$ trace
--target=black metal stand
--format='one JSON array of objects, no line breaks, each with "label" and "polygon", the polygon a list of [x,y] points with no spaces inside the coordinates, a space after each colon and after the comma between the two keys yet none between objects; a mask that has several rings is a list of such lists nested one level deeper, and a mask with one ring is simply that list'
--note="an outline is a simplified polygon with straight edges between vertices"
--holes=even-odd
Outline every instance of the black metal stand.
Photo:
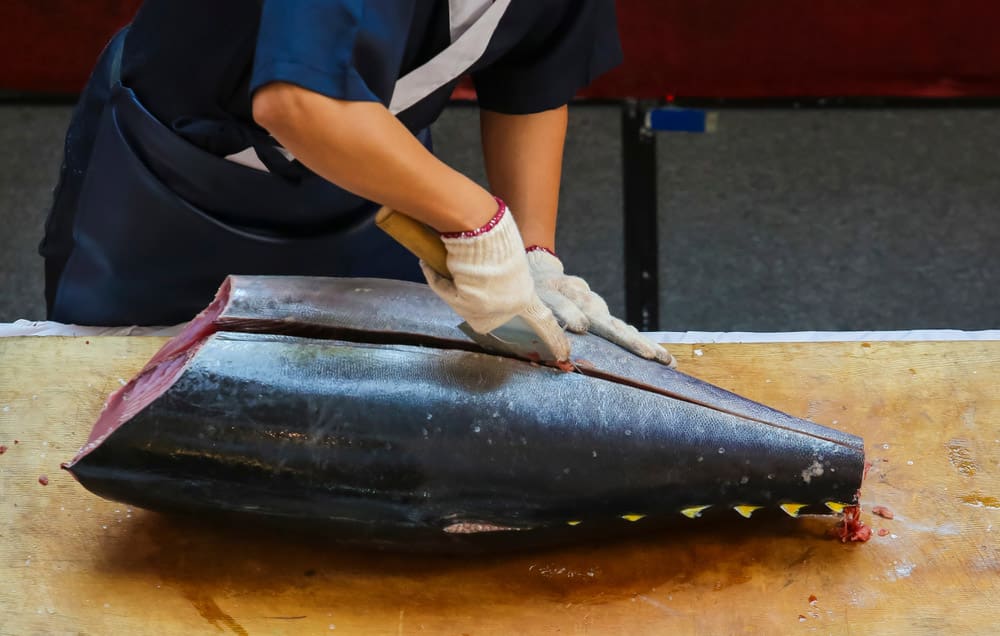
[{"label": "black metal stand", "polygon": [[656,133],[647,126],[646,115],[654,103],[627,99],[623,104],[622,117],[623,187],[624,199],[625,320],[641,331],[659,331],[658,235],[657,230]]}]

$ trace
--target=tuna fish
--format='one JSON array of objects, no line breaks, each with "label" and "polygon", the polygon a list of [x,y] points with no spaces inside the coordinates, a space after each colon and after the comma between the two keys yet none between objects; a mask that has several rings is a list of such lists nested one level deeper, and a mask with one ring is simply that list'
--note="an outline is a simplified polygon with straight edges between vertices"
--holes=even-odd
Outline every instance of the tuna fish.
[{"label": "tuna fish", "polygon": [[137,376],[110,396],[81,452],[66,466],[85,488],[105,498],[155,510],[242,515],[284,524],[323,528],[330,537],[382,546],[451,548],[472,537],[486,537],[499,548],[531,543],[540,537],[559,542],[653,524],[658,519],[725,509],[748,518],[758,509],[784,510],[788,515],[837,513],[856,502],[865,466],[861,438],[787,415],[656,363],[643,360],[594,335],[570,335],[575,371],[569,372],[484,352],[456,327],[461,320],[424,285],[387,280],[233,276],[224,283],[213,303],[154,356]]}]

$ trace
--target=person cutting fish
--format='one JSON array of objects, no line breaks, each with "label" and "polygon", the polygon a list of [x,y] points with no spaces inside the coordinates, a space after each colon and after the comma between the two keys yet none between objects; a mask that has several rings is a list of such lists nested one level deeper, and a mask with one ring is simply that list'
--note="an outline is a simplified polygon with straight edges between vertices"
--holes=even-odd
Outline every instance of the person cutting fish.
[{"label": "person cutting fish", "polygon": [[[76,324],[123,325],[171,324],[188,320],[204,306],[229,273],[377,277],[416,280],[421,276],[476,332],[487,332],[515,317],[523,319],[562,360],[570,355],[564,329],[593,332],[641,356],[670,364],[671,355],[610,314],[606,304],[582,279],[566,275],[554,248],[567,104],[578,90],[621,61],[613,1],[415,0],[218,0],[146,0],[133,20],[106,48],[74,113],[67,136],[64,163],[40,251],[46,260],[46,291],[49,319]],[[490,191],[435,158],[428,128],[444,110],[460,77],[471,74],[480,104],[482,143]],[[384,204],[439,231],[447,249],[448,279],[429,269],[376,227],[372,217]]]}]

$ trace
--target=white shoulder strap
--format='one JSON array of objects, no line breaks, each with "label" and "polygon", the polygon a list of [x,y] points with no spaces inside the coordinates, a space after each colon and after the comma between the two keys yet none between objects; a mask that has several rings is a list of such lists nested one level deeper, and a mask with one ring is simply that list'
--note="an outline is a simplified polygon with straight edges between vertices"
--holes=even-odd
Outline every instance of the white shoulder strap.
[{"label": "white shoulder strap", "polygon": [[[443,51],[397,81],[389,109],[394,114],[400,113],[464,73],[484,54],[502,18],[511,4],[511,0],[449,0],[449,24],[452,43]],[[252,147],[225,157],[230,161],[264,172],[269,172]],[[288,151],[278,147],[290,162],[295,159]]]},{"label": "white shoulder strap", "polygon": [[473,25],[476,21],[480,19],[493,3],[492,0],[449,0],[449,12],[450,42],[454,42]]},{"label": "white shoulder strap", "polygon": [[497,0],[487,7],[489,0],[449,0],[451,34],[454,39],[451,45],[427,62],[409,73],[397,81],[389,109],[394,114],[400,113],[464,73],[484,54],[502,18],[509,7],[511,0]]}]

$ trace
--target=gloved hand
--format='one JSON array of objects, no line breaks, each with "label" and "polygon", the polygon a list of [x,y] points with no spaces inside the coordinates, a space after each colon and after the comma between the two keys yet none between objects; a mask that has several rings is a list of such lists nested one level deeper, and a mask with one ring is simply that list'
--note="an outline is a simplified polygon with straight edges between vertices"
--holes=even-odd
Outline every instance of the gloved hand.
[{"label": "gloved hand", "polygon": [[673,356],[665,349],[641,335],[635,328],[612,316],[606,303],[599,295],[593,292],[582,278],[565,275],[562,262],[551,251],[534,245],[527,251],[528,262],[538,295],[552,310],[558,319],[564,323],[569,330],[578,333],[590,332],[622,347],[644,358],[655,360],[671,367],[677,366]]},{"label": "gloved hand", "polygon": [[447,250],[447,264],[452,276],[450,280],[439,275],[422,261],[420,265],[430,287],[478,333],[487,333],[507,322],[516,315],[522,317],[560,360],[568,360],[570,352],[569,342],[552,312],[538,296],[530,273],[522,239],[513,217],[501,200],[497,199],[499,206],[497,214],[482,228],[467,232],[441,234]]}]

